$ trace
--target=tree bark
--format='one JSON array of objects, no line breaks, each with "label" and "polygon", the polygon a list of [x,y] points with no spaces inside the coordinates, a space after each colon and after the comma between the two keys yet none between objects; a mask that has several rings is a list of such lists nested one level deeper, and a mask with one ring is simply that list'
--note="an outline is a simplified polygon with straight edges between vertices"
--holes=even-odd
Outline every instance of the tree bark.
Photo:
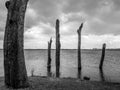
[{"label": "tree bark", "polygon": [[81,31],[83,26],[83,22],[77,31],[78,35],[78,78],[81,78],[81,67],[82,69],[81,64]]},{"label": "tree bark", "polygon": [[51,56],[51,49],[52,39],[52,37],[48,43],[48,57],[47,68],[47,72],[49,77],[51,77],[51,59],[52,61]]},{"label": "tree bark", "polygon": [[3,44],[4,50],[4,69],[5,81],[5,85],[9,87],[16,88],[23,88],[28,87],[28,81],[26,68],[25,64],[24,55],[24,44],[23,46],[24,38],[23,40],[24,34],[23,36],[24,32],[24,22],[25,14],[27,6],[28,0],[9,0],[11,1],[7,1],[5,5],[8,10],[6,25],[5,29],[4,42],[4,46]]},{"label": "tree bark", "polygon": [[59,78],[60,76],[60,47],[61,47],[60,43],[60,39],[59,26],[59,20],[57,18],[56,23],[56,77]]},{"label": "tree bark", "polygon": [[99,69],[102,69],[105,56],[105,54],[106,44],[104,42],[102,49],[101,61],[100,62]]}]

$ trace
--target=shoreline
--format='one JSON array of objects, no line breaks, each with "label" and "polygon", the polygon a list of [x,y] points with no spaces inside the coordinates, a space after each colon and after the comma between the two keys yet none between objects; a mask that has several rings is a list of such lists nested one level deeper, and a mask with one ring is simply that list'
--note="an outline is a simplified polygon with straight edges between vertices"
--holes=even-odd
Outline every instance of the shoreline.
[{"label": "shoreline", "polygon": [[[54,78],[50,77],[49,79],[49,77],[35,76],[33,77],[28,77],[30,85],[30,87],[26,89],[18,89],[19,90],[120,90],[120,83],[105,82],[97,81],[93,81],[81,80],[74,78]],[[0,90],[10,90],[4,86],[4,78],[2,77],[0,77]],[[12,89],[12,90],[16,90],[16,89]]]}]

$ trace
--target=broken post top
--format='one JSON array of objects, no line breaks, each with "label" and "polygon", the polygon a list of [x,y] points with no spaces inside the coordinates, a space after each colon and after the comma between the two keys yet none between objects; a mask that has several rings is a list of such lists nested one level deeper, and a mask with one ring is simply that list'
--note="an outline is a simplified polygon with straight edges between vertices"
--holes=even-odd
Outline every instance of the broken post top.
[{"label": "broken post top", "polygon": [[48,41],[48,45],[51,44],[52,44],[52,38],[51,36],[50,41]]},{"label": "broken post top", "polygon": [[106,43],[104,43],[103,46],[103,48],[106,48]]},{"label": "broken post top", "polygon": [[83,23],[81,23],[81,24],[78,30],[77,31],[79,35],[83,27]]},{"label": "broken post top", "polygon": [[52,36],[50,39],[50,43],[52,43]]},{"label": "broken post top", "polygon": [[79,28],[79,30],[81,30],[83,26],[83,22]]},{"label": "broken post top", "polygon": [[57,19],[56,22],[56,24],[59,24],[59,19]]},{"label": "broken post top", "polygon": [[59,24],[60,22],[58,18],[56,21],[56,28],[59,28]]}]

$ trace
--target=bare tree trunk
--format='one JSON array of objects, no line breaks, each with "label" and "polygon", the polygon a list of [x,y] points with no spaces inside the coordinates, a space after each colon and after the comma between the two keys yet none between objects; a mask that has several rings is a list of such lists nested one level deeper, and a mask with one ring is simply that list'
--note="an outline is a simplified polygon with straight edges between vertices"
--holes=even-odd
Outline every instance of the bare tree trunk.
[{"label": "bare tree trunk", "polygon": [[51,49],[52,39],[52,37],[48,43],[48,57],[47,68],[47,72],[49,77],[51,77],[51,59],[52,61],[51,56]]},{"label": "bare tree trunk", "polygon": [[59,78],[60,74],[60,49],[61,45],[60,44],[60,40],[59,27],[59,20],[57,18],[56,23],[56,77]]},{"label": "bare tree trunk", "polygon": [[105,56],[105,54],[106,44],[104,42],[102,49],[101,61],[100,62],[99,69],[102,69]]},{"label": "bare tree trunk", "polygon": [[83,22],[77,31],[78,35],[78,78],[81,78],[81,67],[82,69],[81,64],[81,31],[83,26]]},{"label": "bare tree trunk", "polygon": [[23,39],[24,35],[23,37],[24,31],[24,21],[26,9],[28,1],[29,0],[9,0],[11,1],[7,1],[5,5],[8,10],[6,25],[5,31],[4,42],[4,65],[5,81],[5,85],[9,87],[16,88],[21,88],[21,87],[23,88],[28,87],[28,81],[26,67],[25,65],[23,43],[24,40]]}]

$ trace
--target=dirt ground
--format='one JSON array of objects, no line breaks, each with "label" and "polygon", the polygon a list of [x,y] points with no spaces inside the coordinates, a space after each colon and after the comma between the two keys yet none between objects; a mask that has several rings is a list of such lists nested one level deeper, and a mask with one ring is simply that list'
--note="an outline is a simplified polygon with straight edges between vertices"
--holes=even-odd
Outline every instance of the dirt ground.
[{"label": "dirt ground", "polygon": [[[58,79],[54,78],[40,77],[29,77],[29,81],[30,85],[29,88],[23,89],[16,89],[19,90],[120,90],[120,84],[118,83],[110,83],[106,82],[90,81],[84,81],[86,80],[82,81],[77,79],[69,78],[64,78]],[[5,87],[4,84],[4,79],[2,76],[0,79],[0,90],[17,90],[15,89],[10,89]]]}]

